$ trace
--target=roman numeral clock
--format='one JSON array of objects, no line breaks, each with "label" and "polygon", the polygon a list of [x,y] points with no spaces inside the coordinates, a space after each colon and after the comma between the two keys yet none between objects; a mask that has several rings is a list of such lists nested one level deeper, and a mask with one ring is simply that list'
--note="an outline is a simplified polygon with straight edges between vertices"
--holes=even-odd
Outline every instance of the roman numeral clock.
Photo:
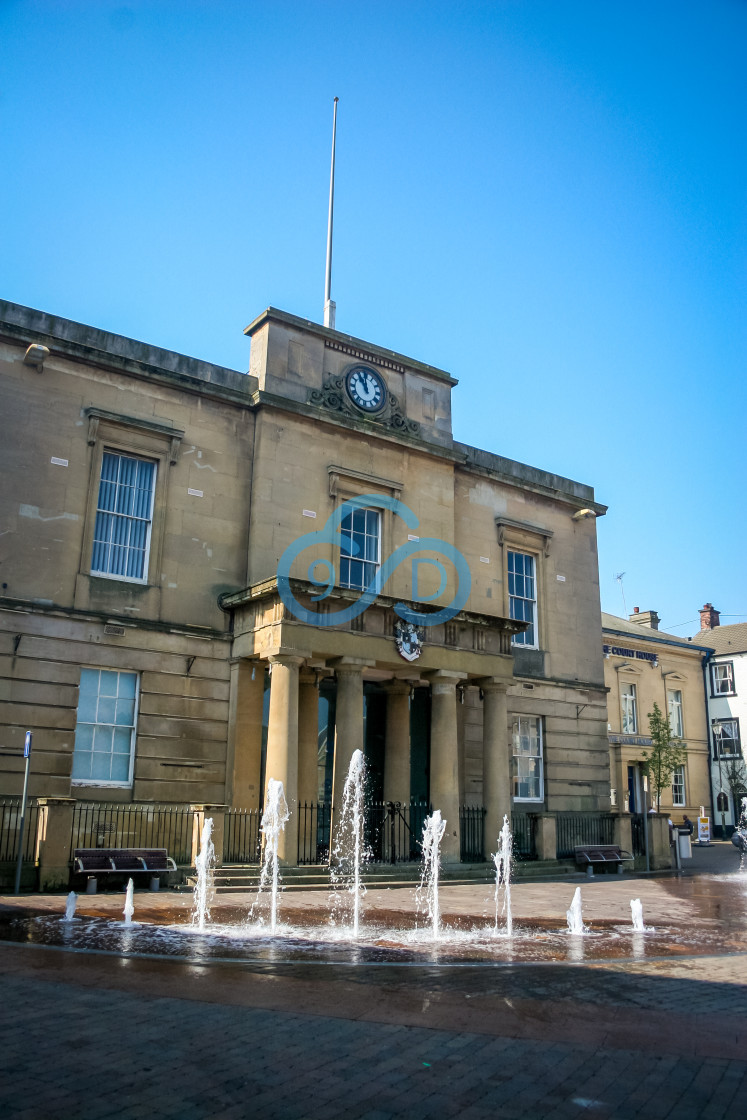
[{"label": "roman numeral clock", "polygon": [[370,414],[378,412],[384,407],[387,397],[387,389],[384,380],[375,370],[363,365],[357,365],[348,371],[345,380],[345,387],[347,394],[353,403],[361,410]]}]

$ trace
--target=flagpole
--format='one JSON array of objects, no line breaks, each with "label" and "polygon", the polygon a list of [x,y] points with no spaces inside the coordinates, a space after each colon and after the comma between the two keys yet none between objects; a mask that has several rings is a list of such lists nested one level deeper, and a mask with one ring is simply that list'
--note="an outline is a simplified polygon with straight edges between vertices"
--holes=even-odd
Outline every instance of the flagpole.
[{"label": "flagpole", "polygon": [[334,329],[336,305],[331,298],[332,243],[333,231],[334,185],[335,163],[337,106],[339,98],[335,96],[333,110],[333,126],[330,183],[328,221],[325,288],[324,317],[324,326]]}]

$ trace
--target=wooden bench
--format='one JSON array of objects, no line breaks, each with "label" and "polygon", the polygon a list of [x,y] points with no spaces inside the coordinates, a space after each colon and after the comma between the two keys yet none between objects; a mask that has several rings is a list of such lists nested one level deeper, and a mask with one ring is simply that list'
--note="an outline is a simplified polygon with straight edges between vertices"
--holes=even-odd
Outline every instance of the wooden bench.
[{"label": "wooden bench", "polygon": [[166,873],[177,870],[174,860],[168,856],[166,848],[96,848],[94,849],[75,849],[73,855],[73,873],[96,878],[101,875],[119,874],[130,877],[136,875],[147,874],[154,878]]},{"label": "wooden bench", "polygon": [[633,861],[634,857],[615,845],[583,845],[574,847],[576,865],[587,868],[587,874],[593,875],[595,866],[616,866],[618,873],[623,873],[623,861]]}]

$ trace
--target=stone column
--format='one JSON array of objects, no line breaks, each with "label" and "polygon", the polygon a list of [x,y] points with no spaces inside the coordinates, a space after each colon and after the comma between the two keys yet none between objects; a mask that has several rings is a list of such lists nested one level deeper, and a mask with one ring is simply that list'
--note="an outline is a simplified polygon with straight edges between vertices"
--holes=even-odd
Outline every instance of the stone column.
[{"label": "stone column", "polygon": [[60,797],[38,798],[44,817],[39,848],[39,891],[47,891],[67,889],[69,881],[72,854],[71,841],[73,822],[73,812],[76,802],[74,798]]},{"label": "stone column", "polygon": [[299,719],[298,742],[299,761],[298,766],[298,803],[316,803],[318,799],[318,726],[319,694],[316,682],[316,675],[313,670],[302,669],[299,675]]},{"label": "stone column", "polygon": [[431,686],[430,797],[434,810],[439,809],[446,824],[441,850],[442,862],[446,864],[460,863],[460,825],[459,812],[461,801],[461,791],[459,785],[459,760],[457,726],[457,703],[456,686],[467,674],[438,670],[428,675]]},{"label": "stone column", "polygon": [[232,808],[259,809],[262,791],[260,787],[263,709],[265,672],[263,663],[240,660],[231,664],[226,799]]},{"label": "stone column", "polygon": [[496,849],[497,839],[503,824],[503,816],[507,815],[510,823],[512,806],[510,756],[509,752],[506,684],[493,678],[484,678],[477,682],[483,691],[483,804],[486,811],[484,826],[484,848],[486,860]]},{"label": "stone column", "polygon": [[333,831],[338,813],[341,808],[343,791],[352,756],[356,749],[364,750],[363,707],[363,690],[362,671],[366,663],[360,659],[349,657],[337,659],[334,665],[337,681],[335,739],[333,778],[332,825]]},{"label": "stone column", "polygon": [[400,802],[408,805],[410,798],[410,682],[395,680],[387,685],[384,774],[383,796],[385,801]]},{"label": "stone column", "polygon": [[290,818],[280,836],[278,850],[278,858],[283,864],[295,865],[297,861],[298,829],[298,733],[299,667],[304,660],[299,656],[281,653],[270,655],[271,673],[270,700],[266,763],[266,784],[270,778],[282,781],[290,814]]}]

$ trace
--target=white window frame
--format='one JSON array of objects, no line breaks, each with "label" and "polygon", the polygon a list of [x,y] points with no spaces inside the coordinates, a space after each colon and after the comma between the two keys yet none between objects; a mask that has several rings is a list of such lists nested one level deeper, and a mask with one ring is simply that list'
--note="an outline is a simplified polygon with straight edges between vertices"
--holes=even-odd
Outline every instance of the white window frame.
[{"label": "white window frame", "polygon": [[[365,517],[365,524],[363,534],[363,541],[376,540],[376,560],[365,560],[360,554],[356,555],[340,552],[340,586],[347,589],[362,591],[366,589],[379,571],[381,567],[382,533],[382,510],[374,507],[360,505],[348,511],[340,526],[341,537],[354,540],[354,533],[352,523],[356,513],[363,513]],[[352,582],[348,576],[348,580],[343,580],[343,561],[359,562],[364,565],[363,572],[364,581],[362,585]],[[375,535],[369,531],[369,517],[375,517],[376,531]],[[343,524],[350,517],[351,527],[350,531],[343,528]],[[366,569],[371,569],[370,578],[366,578]]]},{"label": "white window frame", "polygon": [[672,803],[673,807],[685,807],[687,803],[686,798],[686,783],[685,764],[675,767],[672,777]]},{"label": "white window frame", "polygon": [[[76,710],[76,734],[79,726],[108,727],[115,729],[121,729],[126,727],[130,729],[130,743],[128,776],[126,780],[119,780],[73,777],[71,772],[71,785],[101,788],[131,788],[134,780],[134,768],[135,750],[140,694],[140,674],[134,671],[115,668],[107,666],[82,666],[81,669],[99,673],[99,690],[97,694],[99,700],[101,699],[100,684],[100,672],[113,672],[119,675],[124,674],[135,678],[135,691],[132,724],[113,724],[97,721],[92,723],[89,719],[82,721],[78,719]],[[74,744],[72,768],[75,764],[75,746]],[[78,710],[80,706],[79,699]]]},{"label": "white window frame", "polygon": [[682,691],[679,689],[667,689],[668,714],[670,727],[673,738],[684,738],[683,706],[682,701]]},{"label": "white window frame", "polygon": [[[512,738],[513,742],[512,761],[512,785],[513,801],[519,803],[540,803],[544,801],[544,740],[543,721],[542,717],[532,716],[516,716],[513,721]],[[539,796],[527,797],[518,795],[515,791],[520,777],[518,763],[519,759],[533,759],[538,760]],[[528,724],[531,720],[534,724],[534,728],[539,747],[539,754],[534,754],[516,749],[522,738],[522,724]],[[530,734],[528,727],[526,732]]]},{"label": "white window frame", "polygon": [[[506,558],[506,573],[508,592],[509,617],[518,621],[530,621],[533,634],[533,641],[528,640],[529,630],[512,636],[512,644],[528,649],[539,649],[538,618],[538,556],[534,553],[514,548],[508,547]],[[513,556],[519,556],[526,560],[530,560],[532,565],[532,573],[529,577],[524,573],[520,574],[512,571],[512,560]],[[533,596],[519,595],[511,591],[512,581],[517,579],[522,580],[531,579]],[[516,604],[530,604],[531,619],[526,617],[526,607],[522,607],[521,615],[514,614]],[[522,585],[522,591],[526,591],[526,587]]]},{"label": "white window frame", "polygon": [[[711,689],[713,697],[735,694],[734,679],[734,671],[732,662],[716,662],[711,664]],[[728,685],[725,689],[717,687],[717,670],[724,670],[724,674],[719,683]]]},{"label": "white window frame", "polygon": [[[638,733],[637,694],[635,682],[621,681],[620,688],[621,723],[622,733],[634,735]],[[626,695],[625,689],[632,690]],[[629,725],[632,718],[632,727]]]},{"label": "white window frame", "polygon": [[[142,585],[148,585],[148,576],[156,489],[158,481],[158,460],[143,456],[104,446],[101,458],[94,514],[94,525],[91,549],[91,559],[90,574],[98,578]],[[147,521],[142,576],[134,576],[107,571],[93,567],[96,548],[96,525],[100,514],[116,518],[126,519],[129,524],[135,521]],[[107,455],[116,457],[120,462],[124,459],[130,459],[136,462],[150,464],[153,469],[147,518],[121,514],[111,510],[105,510],[100,507],[101,490],[104,483],[103,474],[105,461]],[[109,555],[111,559],[111,544]],[[116,486],[120,485],[118,480]]]},{"label": "white window frame", "polygon": [[[714,744],[714,757],[717,759],[730,758],[737,758],[741,757],[741,740],[739,722],[738,718],[735,717],[727,719],[712,720],[712,729]],[[729,740],[734,743],[734,750],[728,753],[724,752],[721,747],[723,741],[720,729],[730,726],[733,728],[733,734],[729,736]]]}]

